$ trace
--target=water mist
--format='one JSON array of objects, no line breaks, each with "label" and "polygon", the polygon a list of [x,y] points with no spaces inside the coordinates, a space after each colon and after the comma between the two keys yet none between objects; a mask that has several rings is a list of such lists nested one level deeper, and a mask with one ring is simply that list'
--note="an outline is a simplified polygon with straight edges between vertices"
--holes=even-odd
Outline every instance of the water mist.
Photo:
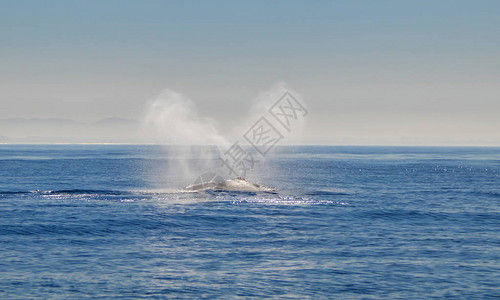
[{"label": "water mist", "polygon": [[251,103],[249,113],[238,126],[232,130],[232,136],[237,137],[229,141],[219,133],[212,119],[204,117],[199,114],[193,101],[184,95],[170,90],[165,90],[155,99],[150,102],[144,119],[145,132],[149,133],[155,142],[163,145],[168,153],[168,166],[165,171],[166,181],[166,187],[182,187],[191,184],[201,175],[205,173],[216,173],[227,179],[235,177],[239,175],[228,171],[228,165],[223,163],[228,150],[236,144],[240,145],[255,157],[256,164],[244,175],[252,181],[261,183],[272,181],[280,171],[265,163],[272,151],[265,154],[257,151],[255,145],[251,145],[245,136],[253,127],[259,119],[265,118],[279,133],[282,138],[273,147],[285,144],[293,144],[299,142],[301,134],[305,124],[305,113],[302,117],[293,119],[289,127],[284,127],[277,117],[270,112],[271,108],[287,93],[291,93],[300,105],[304,105],[302,99],[284,83],[280,82],[274,85],[268,90],[259,94]]},{"label": "water mist", "polygon": [[193,101],[185,95],[166,89],[158,97],[150,102],[144,120],[144,126],[145,130],[155,142],[164,145],[164,149],[169,154],[168,166],[165,172],[167,187],[174,187],[185,186],[193,182],[200,174],[209,170],[216,173],[221,167],[219,150],[228,146],[229,142],[218,132],[212,119],[200,116]]}]

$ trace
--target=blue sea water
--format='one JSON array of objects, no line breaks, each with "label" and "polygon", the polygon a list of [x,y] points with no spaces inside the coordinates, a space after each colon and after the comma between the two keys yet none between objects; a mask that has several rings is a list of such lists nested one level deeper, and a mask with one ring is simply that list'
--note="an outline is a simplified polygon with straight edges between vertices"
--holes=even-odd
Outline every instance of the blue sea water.
[{"label": "blue sea water", "polygon": [[171,168],[177,158],[169,151],[159,146],[91,145],[0,145],[0,299],[176,298],[406,299],[499,299],[500,292],[500,148],[364,147],[279,147],[255,168],[255,181],[278,189],[274,192],[224,192],[208,191],[188,193],[179,191],[181,180]]}]

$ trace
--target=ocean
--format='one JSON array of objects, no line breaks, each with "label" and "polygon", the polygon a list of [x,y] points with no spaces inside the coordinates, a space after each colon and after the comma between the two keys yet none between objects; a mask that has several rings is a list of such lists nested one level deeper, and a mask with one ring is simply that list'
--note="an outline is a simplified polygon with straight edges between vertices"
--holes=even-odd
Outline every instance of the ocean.
[{"label": "ocean", "polygon": [[[288,146],[278,147],[259,162],[248,176],[250,180],[276,189],[268,192],[207,191],[187,192],[182,190],[186,177],[184,170],[175,170],[180,158],[166,147],[147,145],[0,145],[0,299],[79,299],[188,298],[383,299],[500,299],[500,148],[460,147],[378,147]],[[189,157],[189,164],[197,165],[197,157]]]}]

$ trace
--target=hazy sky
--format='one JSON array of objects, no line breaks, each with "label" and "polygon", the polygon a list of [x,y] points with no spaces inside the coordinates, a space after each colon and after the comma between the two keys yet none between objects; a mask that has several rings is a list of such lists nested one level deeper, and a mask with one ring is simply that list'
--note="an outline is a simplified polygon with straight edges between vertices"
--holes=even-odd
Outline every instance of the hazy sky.
[{"label": "hazy sky", "polygon": [[147,104],[166,88],[185,94],[194,101],[201,115],[215,119],[221,132],[235,126],[252,105],[251,100],[280,80],[301,94],[309,109],[304,142],[334,144],[415,144],[500,145],[500,1],[175,1],[0,1],[0,118],[66,118],[90,123],[110,116],[141,120]]}]

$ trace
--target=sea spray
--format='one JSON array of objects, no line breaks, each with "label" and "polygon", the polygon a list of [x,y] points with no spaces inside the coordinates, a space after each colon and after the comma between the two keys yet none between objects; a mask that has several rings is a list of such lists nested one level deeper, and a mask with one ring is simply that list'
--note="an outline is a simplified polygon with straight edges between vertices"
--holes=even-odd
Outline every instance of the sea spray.
[{"label": "sea spray", "polygon": [[[239,116],[243,121],[231,132],[240,138],[229,141],[217,131],[214,120],[202,116],[198,113],[194,102],[184,95],[167,89],[149,104],[144,120],[145,128],[153,137],[156,142],[165,145],[165,149],[169,154],[169,162],[164,174],[168,179],[167,186],[186,186],[201,177],[204,173],[219,174],[226,178],[232,178],[240,176],[249,178],[252,182],[262,182],[274,178],[274,173],[280,171],[268,166],[265,161],[274,148],[280,144],[291,144],[299,142],[305,123],[305,118],[307,111],[299,94],[293,91],[283,82],[279,82],[266,91],[259,94],[252,102],[250,111],[245,120],[245,116]],[[261,124],[267,124],[275,132],[275,138],[259,136],[258,140],[251,140],[257,130],[263,130],[261,134],[270,130],[260,128]],[[258,142],[274,140],[275,142],[258,146]]]},{"label": "sea spray", "polygon": [[219,133],[212,119],[200,116],[193,101],[183,94],[166,89],[155,99],[149,103],[144,119],[144,129],[156,143],[164,145],[169,157],[168,167],[165,171],[166,175],[170,182],[164,183],[168,186],[184,186],[192,182],[202,172],[208,170],[217,171],[221,166],[219,150],[229,145],[225,138]]},{"label": "sea spray", "polygon": [[[250,129],[254,128],[259,119],[265,118],[282,137],[271,150],[263,155],[253,151],[253,155],[258,162],[247,176],[252,182],[259,182],[264,184],[273,181],[277,174],[284,171],[275,168],[273,164],[268,163],[269,156],[276,152],[279,145],[286,145],[301,144],[307,118],[303,118],[307,113],[306,106],[304,101],[300,94],[291,88],[285,82],[281,81],[274,84],[268,89],[259,93],[254,99],[250,100],[250,108],[246,116],[241,118],[242,120],[240,124],[233,128],[232,135],[240,136],[244,136]],[[282,98],[287,94],[291,95],[300,105],[305,110],[302,112],[294,112],[301,115],[289,117],[291,121],[286,129],[271,113],[272,107],[277,108],[276,104],[281,105]],[[241,143],[246,145],[249,149],[255,150],[247,139],[243,138]],[[294,114],[289,110],[290,115]]]},{"label": "sea spray", "polygon": [[215,126],[215,122],[212,119],[200,116],[193,101],[183,94],[167,89],[160,93],[160,95],[149,104],[145,119],[145,127],[152,130],[158,142],[171,145],[220,145],[229,144],[226,140],[218,131]]},{"label": "sea spray", "polygon": [[272,125],[284,135],[283,141],[280,141],[280,145],[289,144],[300,144],[302,141],[303,133],[306,126],[307,118],[296,118],[292,123],[291,121],[289,130],[282,127],[276,119],[272,117],[269,113],[270,108],[286,93],[290,93],[295,98],[299,101],[302,106],[307,107],[303,97],[289,86],[286,82],[279,81],[266,90],[259,93],[254,99],[250,100],[250,107],[246,116],[242,117],[242,121],[239,125],[234,127],[231,134],[240,136],[246,132],[260,117],[266,117]]}]

